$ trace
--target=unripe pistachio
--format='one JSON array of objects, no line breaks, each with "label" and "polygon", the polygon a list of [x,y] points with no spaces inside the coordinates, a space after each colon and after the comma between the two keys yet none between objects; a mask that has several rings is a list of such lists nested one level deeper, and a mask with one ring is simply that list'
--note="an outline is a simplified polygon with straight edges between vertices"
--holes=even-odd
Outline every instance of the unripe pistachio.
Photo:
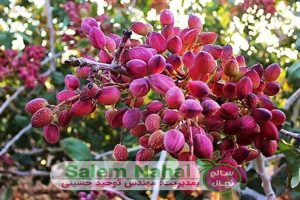
[{"label": "unripe pistachio", "polygon": [[198,41],[201,45],[213,44],[216,40],[218,36],[218,34],[214,32],[203,32],[199,34]]},{"label": "unripe pistachio", "polygon": [[165,95],[166,92],[171,88],[175,86],[175,84],[173,80],[169,77],[165,75],[161,74],[154,74],[149,76],[149,81],[151,89],[152,89],[156,92],[160,94]]},{"label": "unripe pistachio", "polygon": [[202,99],[208,96],[209,92],[210,92],[209,88],[206,83],[205,83],[201,81],[190,81],[188,84],[188,88],[189,94],[201,100]]},{"label": "unripe pistachio", "polygon": [[194,142],[194,151],[195,155],[199,158],[204,158],[208,159],[212,158],[213,152],[213,146],[212,142],[206,135],[202,134],[198,134],[193,137]]},{"label": "unripe pistachio", "polygon": [[155,131],[160,129],[160,125],[161,119],[159,115],[155,114],[150,114],[152,115],[147,116],[145,121],[145,125],[148,132],[149,131],[151,133],[155,132]]},{"label": "unripe pistachio", "polygon": [[106,43],[106,39],[104,33],[98,28],[93,26],[93,27],[90,28],[89,33],[89,39],[91,43],[95,48],[99,49],[103,49]]},{"label": "unripe pistachio", "polygon": [[166,65],[166,61],[164,57],[163,56],[158,54],[159,55],[156,55],[150,58],[147,65],[148,73],[151,74],[159,74],[164,70]]},{"label": "unripe pistachio", "polygon": [[267,82],[271,82],[276,80],[279,76],[281,72],[281,69],[279,65],[280,64],[274,63],[270,65],[265,69],[264,76],[264,77]]},{"label": "unripe pistachio", "polygon": [[73,75],[69,74],[65,76],[64,82],[67,89],[72,90],[77,90],[75,89],[79,88],[80,84],[79,79]]},{"label": "unripe pistachio", "polygon": [[167,42],[165,38],[162,34],[156,32],[152,32],[151,34],[150,32],[150,35],[148,39],[149,39],[149,44],[152,48],[156,49],[158,53],[164,52],[167,48]]},{"label": "unripe pistachio", "polygon": [[26,104],[25,109],[28,112],[32,114],[34,114],[34,113],[42,108],[46,107],[48,105],[48,101],[46,99],[42,98],[37,98],[33,99]]},{"label": "unripe pistachio", "polygon": [[151,114],[160,112],[163,108],[164,107],[164,103],[160,101],[156,100],[153,101],[148,104],[147,103],[146,109],[147,113]]},{"label": "unripe pistachio", "polygon": [[50,144],[54,144],[58,142],[60,136],[60,132],[59,128],[56,124],[52,123],[44,127],[43,132],[44,139]]},{"label": "unripe pistachio", "polygon": [[280,125],[285,124],[283,123],[287,120],[286,119],[285,113],[278,109],[274,109],[270,112],[272,113],[272,117],[271,121],[276,125]]},{"label": "unripe pistachio", "polygon": [[172,88],[168,90],[166,94],[165,95],[165,99],[167,104],[169,108],[179,108],[182,103],[185,99],[185,97],[183,93],[180,88],[179,88],[175,86],[175,87]]},{"label": "unripe pistachio", "polygon": [[203,109],[199,102],[195,100],[191,99],[186,99],[181,105],[179,109],[180,112],[184,117],[189,118],[193,118],[199,115],[203,110]]},{"label": "unripe pistachio", "polygon": [[150,135],[148,142],[149,147],[154,150],[156,151],[161,149],[163,145],[164,136],[164,132],[160,130],[158,130],[154,132]]},{"label": "unripe pistachio", "polygon": [[236,93],[239,98],[244,98],[249,94],[252,92],[253,88],[253,84],[250,78],[246,76],[239,80],[237,84],[236,85]]},{"label": "unripe pistachio", "polygon": [[154,151],[151,149],[142,149],[138,151],[136,155],[136,159],[134,160],[139,161],[151,161],[153,159],[154,155]]},{"label": "unripe pistachio", "polygon": [[139,108],[131,108],[133,109],[128,109],[124,114],[122,118],[122,122],[124,127],[128,129],[130,129],[138,125],[142,117],[142,114]]},{"label": "unripe pistachio", "polygon": [[227,119],[228,120],[233,119],[237,119],[239,115],[239,108],[236,104],[231,102],[226,102],[228,103],[225,103],[221,105],[220,114],[223,119]]},{"label": "unripe pistachio", "polygon": [[164,142],[164,147],[167,152],[173,154],[175,154],[179,153],[182,149],[184,145],[185,141],[183,134],[179,130],[175,129],[168,130],[165,134],[163,142]]},{"label": "unripe pistachio", "polygon": [[203,26],[201,21],[199,17],[193,14],[191,14],[189,15],[188,24],[189,28],[193,29],[197,29],[202,30],[202,26]]},{"label": "unripe pistachio", "polygon": [[97,98],[97,102],[104,105],[111,105],[116,103],[120,100],[121,94],[118,88],[114,86],[109,86],[102,88],[98,93]]},{"label": "unripe pistachio", "polygon": [[142,22],[133,22],[131,28],[132,31],[137,34],[145,36],[148,34],[148,29],[147,25]]},{"label": "unripe pistachio", "polygon": [[150,87],[147,79],[145,78],[138,78],[140,79],[136,79],[131,82],[129,86],[129,91],[133,96],[138,97],[142,97],[148,94],[148,93],[150,89]]},{"label": "unripe pistachio", "polygon": [[128,151],[126,147],[127,146],[125,146],[121,144],[117,144],[114,148],[113,154],[114,158],[118,161],[123,161],[127,160],[128,156]]},{"label": "unripe pistachio", "polygon": [[174,16],[172,12],[168,9],[163,10],[160,14],[160,21],[162,25],[170,25],[174,24]]},{"label": "unripe pistachio", "polygon": [[224,74],[227,74],[225,75],[232,77],[230,76],[234,76],[238,75],[239,71],[239,67],[237,61],[235,59],[231,59],[227,61],[224,66]]}]

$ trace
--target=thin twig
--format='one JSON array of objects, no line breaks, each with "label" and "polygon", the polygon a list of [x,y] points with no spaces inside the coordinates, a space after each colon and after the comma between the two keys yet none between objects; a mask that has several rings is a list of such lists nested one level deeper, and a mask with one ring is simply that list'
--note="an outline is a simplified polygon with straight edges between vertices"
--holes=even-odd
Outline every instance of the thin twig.
[{"label": "thin twig", "polygon": [[256,164],[257,172],[260,176],[262,181],[262,187],[264,191],[267,198],[267,200],[275,200],[276,198],[276,196],[273,190],[271,183],[271,178],[267,173],[265,166],[265,163],[264,156],[260,153],[259,157],[256,160]]},{"label": "thin twig", "polygon": [[127,75],[129,75],[128,74],[125,68],[121,66],[120,65],[116,66],[112,64],[102,63],[85,58],[80,58],[78,59],[73,57],[68,60],[65,61],[66,64],[72,66],[78,66],[82,67],[84,66],[88,66],[92,67],[93,71],[106,70],[122,74]]},{"label": "thin twig", "polygon": [[[97,154],[99,153],[93,153],[95,157],[95,160],[97,160],[107,156],[111,156],[113,154],[113,150],[108,151],[103,153]],[[128,152],[133,152],[138,150],[142,147],[140,146],[136,146],[138,147],[133,147],[128,149]]]},{"label": "thin twig", "polygon": [[47,57],[43,60],[41,61],[41,65],[44,65],[51,61],[56,59],[60,57],[61,57],[64,52],[60,52],[58,53],[57,53],[54,55]]},{"label": "thin twig", "polygon": [[[12,139],[8,141],[4,147],[2,148],[0,152],[0,156],[1,156],[6,153],[11,146],[25,133],[31,128],[32,128],[31,124],[29,124],[26,126],[17,133],[17,135],[15,135]],[[55,113],[61,105],[67,103],[69,101],[79,98],[79,95],[75,95],[77,96],[70,97],[69,99],[65,100],[56,106],[56,107],[53,111],[53,113]]]},{"label": "thin twig", "polygon": [[193,135],[192,130],[191,123],[190,119],[187,120],[187,124],[189,135],[189,146],[190,156],[190,160],[193,160],[194,154],[194,148]]},{"label": "thin twig", "polygon": [[0,170],[0,173],[3,173],[7,174],[7,173],[19,176],[48,176],[51,174],[47,171],[35,170],[27,171],[15,170],[17,171],[9,170]]},{"label": "thin twig", "polygon": [[289,110],[290,108],[294,103],[294,102],[300,98],[300,88],[296,90],[297,91],[293,93],[286,101],[284,108],[285,110]]},{"label": "thin twig", "polygon": [[1,105],[0,110],[0,116],[2,113],[9,105],[14,99],[18,97],[18,95],[24,91],[25,90],[25,86],[23,86],[19,87],[8,99],[7,97],[6,101]]},{"label": "thin twig", "polygon": [[[63,53],[64,52],[59,52],[61,53],[58,53],[53,56],[48,57],[44,59],[41,63],[41,65],[44,65],[48,63],[49,62],[53,62],[51,61],[55,62],[55,59],[60,57]],[[46,77],[48,76],[55,71],[55,68],[54,68],[50,66],[47,71],[46,71],[39,75],[41,77]]]},{"label": "thin twig", "polygon": [[265,158],[265,162],[268,162],[275,159],[280,159],[285,157],[286,156],[282,153],[278,154],[276,154],[272,156]]},{"label": "thin twig", "polygon": [[124,31],[123,29],[123,34],[121,43],[120,43],[116,52],[114,56],[114,58],[112,62],[113,65],[116,66],[120,65],[120,58],[125,48],[127,42],[130,38],[132,34],[132,32],[126,29]]},{"label": "thin twig", "polygon": [[267,197],[256,191],[248,187],[245,187],[247,188],[241,190],[241,189],[237,191],[241,194],[244,195],[248,195],[255,198],[255,199],[262,200],[267,200]]},{"label": "thin twig", "polygon": [[86,58],[81,58],[77,59],[73,57],[68,60],[65,61],[65,64],[72,66],[78,66],[82,67],[84,66],[88,66],[92,67],[92,71],[96,72],[100,70],[105,70],[114,72],[128,76],[129,75],[125,68],[123,67],[121,62],[120,59],[124,51],[127,42],[130,38],[132,33],[131,31],[125,29],[123,32],[122,40],[119,46],[118,47],[111,64],[97,62]]},{"label": "thin twig", "polygon": [[32,128],[31,124],[29,124],[22,129],[12,138],[11,138],[1,150],[0,152],[0,156],[4,155],[8,150],[21,136]]},{"label": "thin twig", "polygon": [[[158,198],[159,193],[160,189],[159,190],[160,186],[160,177],[159,177],[155,179],[155,183],[152,194],[151,199],[152,200],[157,200]],[[167,153],[166,151],[162,151],[160,154],[159,160],[157,164],[157,169],[160,171],[162,171],[163,164],[164,164],[167,157]]]},{"label": "thin twig", "polygon": [[272,176],[275,176],[279,173],[283,171],[283,169],[287,167],[287,163],[285,163],[280,166],[274,169]]},{"label": "thin twig", "polygon": [[297,139],[300,139],[300,133],[296,133],[292,132],[282,129],[279,131],[281,132],[287,136]]},{"label": "thin twig", "polygon": [[300,98],[299,98],[294,105],[293,110],[293,112],[291,117],[291,121],[296,125],[298,117],[299,117],[300,103]]},{"label": "thin twig", "polygon": [[46,151],[52,153],[60,152],[64,150],[63,149],[58,147],[49,147],[45,148],[34,148],[30,150],[19,149],[15,149],[15,152],[20,154],[27,155],[33,155],[42,153]]},{"label": "thin twig", "polygon": [[[45,7],[47,18],[47,25],[49,32],[49,43],[51,55],[52,56],[50,57],[55,56],[55,31],[53,25],[52,9],[50,4],[50,0],[46,0],[45,3]],[[56,63],[54,59],[52,59],[51,62],[50,66],[47,73],[51,74],[56,68]]]}]

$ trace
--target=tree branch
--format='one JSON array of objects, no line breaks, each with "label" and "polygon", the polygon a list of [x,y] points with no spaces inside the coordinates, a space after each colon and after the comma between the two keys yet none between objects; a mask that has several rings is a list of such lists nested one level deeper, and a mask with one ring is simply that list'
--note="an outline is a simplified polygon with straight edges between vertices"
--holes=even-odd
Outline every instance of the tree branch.
[{"label": "tree branch", "polygon": [[300,97],[295,103],[293,108],[292,117],[291,115],[291,120],[295,125],[297,122],[297,120],[299,116],[300,104]]},{"label": "tree branch", "polygon": [[15,149],[15,152],[20,154],[27,155],[33,155],[42,153],[46,151],[52,153],[60,152],[64,150],[63,149],[58,147],[49,147],[45,148],[34,148],[30,150],[19,149]]},{"label": "tree branch", "polygon": [[46,57],[45,59],[41,61],[41,65],[44,65],[51,61],[56,59],[60,57],[61,57],[64,52],[60,52],[58,53],[54,54],[56,55]]},{"label": "tree branch", "polygon": [[86,58],[81,58],[77,59],[73,57],[68,60],[65,61],[65,64],[72,66],[80,66],[78,67],[88,66],[92,67],[93,71],[105,70],[114,72],[128,76],[130,76],[129,75],[125,68],[123,67],[121,61],[120,63],[120,59],[122,55],[126,45],[126,44],[129,38],[130,39],[132,32],[126,29],[123,31],[123,35],[122,40],[119,46],[118,47],[111,64],[97,62]]},{"label": "tree branch", "polygon": [[92,67],[93,71],[106,70],[122,74],[128,76],[128,74],[125,68],[120,65],[112,64],[102,63],[85,58],[80,58],[78,59],[73,57],[68,60],[65,61],[65,64],[72,66],[80,66],[78,67],[88,66]]},{"label": "tree branch", "polygon": [[283,169],[287,167],[287,163],[285,163],[280,166],[274,169],[273,172],[272,176],[275,176],[279,173],[283,171]]},{"label": "tree branch", "polygon": [[241,194],[244,195],[248,195],[255,198],[256,199],[263,200],[267,200],[267,197],[256,191],[248,187],[245,187],[247,188],[241,190],[241,189],[237,191]]},{"label": "tree branch", "polygon": [[278,154],[276,154],[272,156],[265,158],[265,162],[267,162],[271,160],[284,158],[286,156],[282,153]]},{"label": "tree branch", "polygon": [[51,174],[47,171],[35,170],[27,171],[15,170],[17,171],[7,170],[0,170],[0,173],[6,173],[6,174],[8,173],[19,176],[48,176]]},{"label": "tree branch", "polygon": [[2,113],[9,105],[14,99],[18,97],[18,95],[24,91],[25,90],[25,86],[23,86],[19,87],[8,99],[7,97],[6,101],[1,105],[0,110],[0,116]]},{"label": "tree branch", "polygon": [[300,139],[300,133],[295,133],[288,131],[284,129],[281,129],[280,132],[281,132],[287,136],[297,139]]},{"label": "tree branch", "polygon": [[284,107],[285,110],[289,110],[292,105],[293,105],[296,100],[300,98],[300,88],[296,90],[297,91],[293,93],[287,100]]},{"label": "tree branch", "polygon": [[192,161],[194,156],[194,146],[193,135],[192,130],[191,123],[190,119],[187,120],[187,124],[189,135],[189,147],[190,157],[190,161]]},{"label": "tree branch", "polygon": [[[152,194],[151,199],[152,200],[157,200],[158,198],[159,193],[160,189],[159,190],[160,186],[160,177],[159,177],[155,179],[155,183]],[[159,169],[159,171],[162,171],[162,168],[165,161],[167,157],[167,153],[166,151],[162,151],[160,154],[159,160],[157,164],[157,169]]]},{"label": "tree branch", "polygon": [[[45,3],[45,7],[47,18],[47,25],[49,32],[49,43],[51,55],[51,57],[55,56],[55,31],[54,29],[52,19],[53,21],[52,13],[52,9],[50,4],[50,0],[46,0]],[[51,74],[54,70],[55,72],[56,67],[56,63],[54,59],[52,59],[51,62],[49,69],[48,68],[49,72],[47,73]]]},{"label": "tree branch", "polygon": [[267,200],[275,200],[276,198],[276,196],[272,188],[271,182],[271,178],[267,173],[265,166],[265,161],[263,155],[260,153],[259,157],[256,160],[256,164],[257,172],[260,176],[262,181],[262,187],[267,197]]},{"label": "tree branch", "polygon": [[[57,57],[58,59],[63,53],[64,52],[59,52],[61,53],[58,53],[52,56],[45,58],[41,63],[41,65],[44,65],[48,63],[48,62],[52,62],[52,61],[56,62],[54,61]],[[39,75],[41,77],[46,77],[48,76],[55,71],[55,68],[51,67],[49,67],[48,70]]]},{"label": "tree branch", "polygon": [[123,35],[122,40],[114,56],[114,58],[112,62],[112,64],[116,66],[120,65],[120,58],[123,52],[127,42],[130,38],[132,34],[132,32],[126,29],[123,31]]},{"label": "tree branch", "polygon": [[32,128],[31,124],[29,124],[26,126],[17,133],[14,137],[9,140],[1,150],[0,152],[0,156],[4,155],[13,144],[25,133]]}]

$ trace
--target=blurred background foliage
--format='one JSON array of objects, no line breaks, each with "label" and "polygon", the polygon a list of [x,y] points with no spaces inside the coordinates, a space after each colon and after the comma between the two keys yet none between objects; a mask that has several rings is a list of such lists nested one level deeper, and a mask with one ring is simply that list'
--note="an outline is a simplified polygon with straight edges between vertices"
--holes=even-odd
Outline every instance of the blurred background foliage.
[{"label": "blurred background foliage", "polygon": [[[236,55],[242,54],[246,57],[247,65],[250,66],[256,63],[260,63],[265,67],[272,63],[277,62],[281,65],[283,72],[279,80],[283,91],[272,99],[282,108],[286,101],[300,86],[300,61],[299,57],[300,43],[300,2],[293,0],[288,1],[280,0],[200,0],[120,0],[109,0],[73,1],[57,0],[51,2],[53,17],[53,22],[56,33],[55,38],[55,52],[63,55],[57,59],[57,69],[45,82],[32,89],[26,89],[15,99],[1,115],[0,120],[0,147],[4,146],[6,142],[30,122],[30,117],[24,110],[25,103],[34,97],[43,97],[55,105],[55,94],[64,88],[64,76],[69,73],[73,73],[74,69],[62,64],[65,60],[71,56],[81,56],[86,55],[97,56],[97,52],[91,46],[80,29],[81,19],[88,16],[94,16],[101,24],[101,28],[106,33],[121,33],[124,28],[129,28],[132,21],[141,21],[150,23],[157,29],[161,28],[158,15],[160,11],[167,8],[171,9],[176,17],[176,26],[182,27],[186,26],[189,13],[194,13],[201,17],[204,24],[204,31],[216,32],[220,35],[216,44],[222,45],[231,44]],[[109,151],[118,143],[121,130],[109,128],[104,119],[104,109],[98,107],[96,111],[85,119],[73,119],[70,127],[62,130],[61,143],[54,145],[45,144],[40,129],[31,129],[14,144],[7,154],[3,155],[0,162],[2,167],[28,171],[32,169],[49,171],[52,164],[65,160],[90,158],[97,153]],[[0,51],[11,48],[21,53],[28,44],[36,44],[44,46],[49,50],[49,35],[45,10],[45,0],[0,0]],[[281,142],[279,151],[291,157],[278,165],[288,164],[287,170],[282,170],[274,176],[272,181],[276,194],[285,199],[295,199],[300,197],[300,189],[299,182],[290,182],[297,175],[300,161],[298,152],[299,142],[289,138],[281,136],[287,142]],[[13,195],[19,194],[25,198],[22,192],[18,192],[22,181],[0,173],[0,199],[8,199]],[[24,84],[15,73],[8,78],[0,79],[0,105]],[[288,119],[285,129],[300,132],[299,115],[300,100],[286,112]],[[260,178],[251,167],[248,171],[249,180],[247,186],[262,193]],[[130,191],[125,193],[130,197],[137,199],[148,199],[150,193],[145,191]],[[37,177],[24,181],[36,187],[40,181],[47,185],[49,180],[46,178]],[[128,147],[137,146],[136,139],[126,133],[125,138],[125,143]],[[176,191],[176,199],[186,199],[183,193]],[[41,67],[45,72],[49,67],[49,63]],[[170,194],[162,191],[160,196],[165,197]],[[194,196],[200,195],[204,196],[203,192],[197,192]],[[81,152],[71,146],[81,147]],[[291,184],[297,189],[290,190]],[[74,198],[74,194],[64,194]],[[55,194],[60,192],[52,188]],[[139,39],[137,34],[132,37]],[[251,199],[249,196],[241,199]],[[220,197],[215,194],[214,199]],[[48,51],[48,56],[52,55]],[[56,199],[52,196],[48,198]]]}]

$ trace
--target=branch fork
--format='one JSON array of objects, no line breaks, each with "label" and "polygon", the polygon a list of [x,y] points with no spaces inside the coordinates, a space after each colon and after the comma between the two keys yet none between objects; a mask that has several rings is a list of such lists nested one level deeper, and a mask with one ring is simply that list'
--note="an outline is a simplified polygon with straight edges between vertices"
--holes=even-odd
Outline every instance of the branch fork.
[{"label": "branch fork", "polygon": [[120,59],[124,51],[126,43],[131,36],[132,32],[126,29],[123,31],[123,35],[122,40],[114,56],[114,58],[111,64],[103,63],[92,60],[85,58],[78,58],[73,57],[68,60],[65,61],[65,65],[66,64],[70,66],[77,67],[77,66],[82,67],[87,66],[92,67],[93,71],[105,70],[118,73],[124,75],[129,76],[129,75],[125,68],[120,61]]}]

